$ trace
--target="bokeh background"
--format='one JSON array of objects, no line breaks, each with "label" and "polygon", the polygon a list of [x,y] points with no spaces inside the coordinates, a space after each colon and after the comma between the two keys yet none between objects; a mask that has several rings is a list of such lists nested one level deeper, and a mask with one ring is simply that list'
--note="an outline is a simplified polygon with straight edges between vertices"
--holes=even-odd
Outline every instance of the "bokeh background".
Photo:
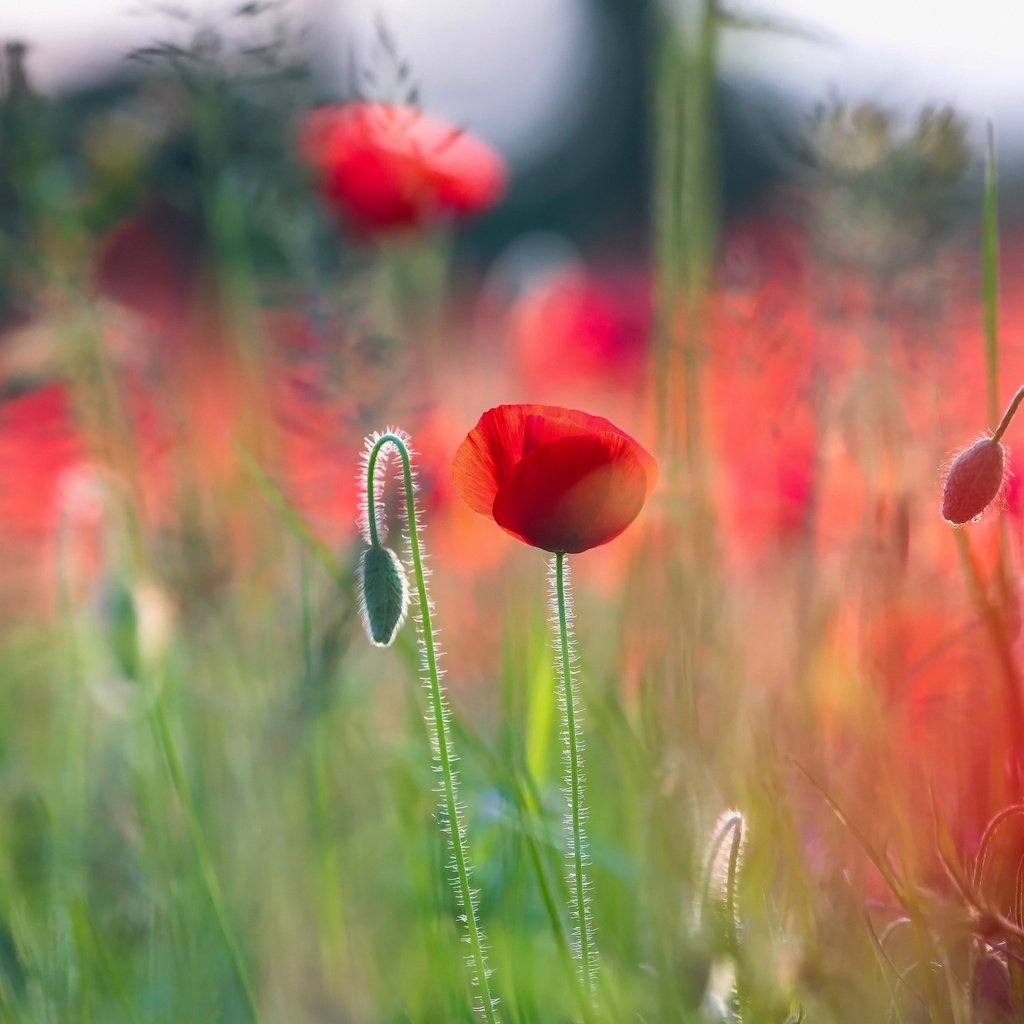
[{"label": "bokeh background", "polygon": [[[450,481],[451,456],[485,408],[501,402],[544,401],[610,417],[659,458],[659,487],[635,524],[616,542],[573,559],[588,749],[595,916],[602,955],[601,1019],[659,1021],[1009,1021],[1020,1017],[1024,918],[1020,585],[1024,514],[1014,427],[1001,497],[980,521],[954,531],[938,514],[944,464],[995,422],[1024,377],[1024,73],[1012,3],[667,3],[585,0],[468,6],[456,0],[129,5],[40,0],[0,14],[0,945],[0,1004],[11,1021],[464,1021],[473,1020],[437,818],[413,629],[386,652],[367,645],[357,615],[359,456],[365,434],[395,424],[412,433],[453,701],[469,832],[503,1015],[519,1022],[587,1020],[566,965],[559,709],[549,642],[543,557],[461,506]],[[508,177],[501,200],[460,221],[428,217],[402,231],[361,231],[317,173],[339,155],[303,147],[311,111],[359,99],[414,105],[493,147]],[[744,841],[735,887],[713,853],[724,820]]]}]

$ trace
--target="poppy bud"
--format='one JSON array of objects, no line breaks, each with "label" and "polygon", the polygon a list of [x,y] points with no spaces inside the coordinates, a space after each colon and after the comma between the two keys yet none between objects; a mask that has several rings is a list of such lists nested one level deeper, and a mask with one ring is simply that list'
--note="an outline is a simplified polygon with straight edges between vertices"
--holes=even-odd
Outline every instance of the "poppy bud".
[{"label": "poppy bud", "polygon": [[370,546],[363,551],[360,561],[359,572],[361,617],[366,631],[374,646],[386,647],[390,645],[406,617],[409,601],[409,589],[404,567],[394,551],[386,547]]},{"label": "poppy bud", "polygon": [[974,1020],[979,1024],[999,1024],[1013,1020],[1013,995],[1010,972],[1006,964],[996,955],[984,955],[978,959],[971,985],[971,998]]},{"label": "poppy bud", "polygon": [[1005,474],[1005,449],[1000,442],[990,437],[985,437],[960,453],[953,461],[946,475],[943,490],[941,513],[945,520],[955,525],[962,525],[979,517],[999,495],[1003,485]]}]

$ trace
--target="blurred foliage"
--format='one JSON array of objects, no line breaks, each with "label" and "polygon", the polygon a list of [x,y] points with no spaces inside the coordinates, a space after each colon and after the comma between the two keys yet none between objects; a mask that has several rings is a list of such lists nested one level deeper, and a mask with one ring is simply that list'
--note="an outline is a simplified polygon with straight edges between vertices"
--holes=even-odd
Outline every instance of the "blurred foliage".
[{"label": "blurred foliage", "polygon": [[[559,726],[540,557],[498,546],[452,500],[446,456],[487,402],[524,398],[597,404],[659,450],[663,484],[635,528],[576,567],[596,934],[602,957],[597,1021],[861,1024],[1020,1019],[1024,952],[1018,707],[1020,500],[954,542],[938,517],[935,469],[953,439],[982,428],[986,370],[958,188],[969,154],[956,113],[930,109],[905,125],[879,106],[825,105],[807,122],[805,176],[786,195],[802,217],[730,221],[722,175],[733,175],[716,77],[717,7],[709,2],[697,44],[660,11],[608,2],[636,57],[660,45],[657,72],[631,62],[619,99],[633,118],[587,194],[537,199],[531,220],[511,204],[478,230],[502,240],[540,223],[587,242],[609,230],[656,301],[656,344],[633,301],[576,265],[527,317],[516,289],[457,259],[480,242],[436,231],[376,244],[355,239],[322,208],[294,151],[296,120],[316,101],[303,38],[278,4],[244,3],[233,16],[251,30],[241,44],[170,9],[171,36],[135,53],[136,74],[65,98],[38,95],[24,48],[7,44],[0,113],[0,1016],[15,1023],[225,1021],[469,1022],[472,1018],[411,636],[378,653],[361,641],[354,598],[357,449],[364,432],[401,419],[423,451],[419,461],[440,622],[445,625],[466,818],[503,1021],[552,1024],[583,1019],[567,962]],[[1017,287],[1006,287],[1005,374],[1024,374]],[[594,212],[631,181],[612,230]],[[642,260],[648,217],[658,237],[656,266]],[[653,100],[660,102],[655,154],[645,147]],[[648,212],[650,160],[661,206]],[[575,371],[589,357],[589,391]]]}]

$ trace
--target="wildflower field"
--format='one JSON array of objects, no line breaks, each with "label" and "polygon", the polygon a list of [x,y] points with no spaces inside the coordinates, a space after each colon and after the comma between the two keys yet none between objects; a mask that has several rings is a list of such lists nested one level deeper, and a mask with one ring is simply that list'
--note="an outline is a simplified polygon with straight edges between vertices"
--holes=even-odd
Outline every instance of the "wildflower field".
[{"label": "wildflower field", "polygon": [[790,174],[727,206],[716,56],[729,16],[708,0],[681,17],[652,3],[646,17],[644,224],[584,233],[570,245],[516,226],[533,188],[494,142],[436,112],[387,24],[354,56],[354,83],[332,91],[317,82],[274,4],[245,4],[234,13],[264,41],[246,46],[179,16],[170,35],[133,54],[129,79],[84,94],[47,94],[32,82],[32,52],[9,40],[0,64],[0,1016],[16,1024],[469,1024],[889,1024],[1006,1024],[1024,1020],[1024,701],[1020,610],[1024,523],[1016,418],[1024,383],[1024,231],[999,209],[997,133],[941,106],[907,112],[833,97],[802,113]]}]

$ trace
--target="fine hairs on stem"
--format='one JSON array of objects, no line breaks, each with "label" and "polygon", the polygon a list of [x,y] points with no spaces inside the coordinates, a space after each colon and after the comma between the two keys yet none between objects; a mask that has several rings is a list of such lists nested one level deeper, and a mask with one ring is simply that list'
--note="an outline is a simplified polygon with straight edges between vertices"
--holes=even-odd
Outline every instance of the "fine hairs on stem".
[{"label": "fine hairs on stem", "polygon": [[[405,523],[408,566],[415,579],[412,596],[420,650],[421,680],[428,697],[427,727],[430,736],[435,770],[439,774],[440,822],[451,852],[450,877],[469,949],[466,959],[471,973],[474,1011],[486,1024],[499,1024],[495,1000],[490,993],[490,972],[486,959],[486,940],[478,920],[478,894],[472,887],[464,817],[465,808],[458,799],[458,782],[449,721],[450,712],[441,680],[443,672],[439,667],[440,649],[436,642],[433,620],[434,608],[428,593],[422,536],[415,503],[416,487],[408,435],[391,427],[382,434],[376,433],[367,438],[361,474],[362,492],[362,527],[370,550],[383,551],[380,540],[384,530],[384,509],[380,491],[384,477],[379,458],[383,448],[396,450],[402,464],[404,509],[400,510]],[[389,632],[392,639],[398,627],[389,619],[380,630],[374,630],[373,611],[383,605],[366,592],[379,582],[368,578],[364,558],[361,582],[364,620],[373,643],[379,643],[378,636]],[[390,580],[398,559],[380,559],[381,579]]]},{"label": "fine hairs on stem", "polygon": [[571,576],[566,554],[558,551],[548,562],[552,620],[559,681],[559,697],[563,715],[563,762],[565,770],[564,790],[569,806],[565,816],[570,907],[573,924],[573,949],[581,981],[592,999],[596,989],[598,958],[590,909],[590,884],[585,871],[590,859],[586,830],[587,811],[584,804],[582,712],[572,623],[573,619]]},{"label": "fine hairs on stem", "polygon": [[702,880],[700,895],[696,906],[698,926],[703,930],[711,929],[720,931],[734,970],[730,996],[733,1023],[738,1024],[744,1019],[746,1007],[746,989],[740,937],[741,927],[738,902],[739,894],[739,881],[747,840],[747,823],[742,811],[731,809],[721,814],[712,829],[704,854],[701,876]]}]

